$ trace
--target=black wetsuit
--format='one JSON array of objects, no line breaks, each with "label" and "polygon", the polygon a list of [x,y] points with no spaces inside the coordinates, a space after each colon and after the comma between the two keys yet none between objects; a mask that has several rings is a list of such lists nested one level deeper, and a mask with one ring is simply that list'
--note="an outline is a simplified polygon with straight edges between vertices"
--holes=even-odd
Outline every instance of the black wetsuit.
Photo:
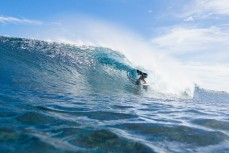
[{"label": "black wetsuit", "polygon": [[140,79],[142,77],[144,79],[148,77],[148,74],[138,70],[138,75],[140,75]]},{"label": "black wetsuit", "polygon": [[140,77],[137,81],[136,84],[140,84],[140,82],[141,80],[145,82],[143,83],[146,83],[145,78],[147,78],[148,74],[141,71],[137,70],[137,74],[141,76]]}]

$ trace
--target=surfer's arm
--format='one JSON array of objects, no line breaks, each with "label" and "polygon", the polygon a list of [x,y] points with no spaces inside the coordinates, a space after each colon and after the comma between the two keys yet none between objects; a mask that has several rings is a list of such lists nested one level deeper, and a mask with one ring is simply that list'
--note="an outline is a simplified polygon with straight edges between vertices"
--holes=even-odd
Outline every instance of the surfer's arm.
[{"label": "surfer's arm", "polygon": [[145,85],[146,84],[148,83],[144,80],[146,79],[142,79]]}]

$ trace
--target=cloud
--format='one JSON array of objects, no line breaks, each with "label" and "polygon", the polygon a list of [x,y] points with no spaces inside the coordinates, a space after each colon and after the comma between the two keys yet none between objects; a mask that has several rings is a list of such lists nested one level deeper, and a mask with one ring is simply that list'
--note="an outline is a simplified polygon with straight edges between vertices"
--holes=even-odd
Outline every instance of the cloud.
[{"label": "cloud", "polygon": [[213,27],[207,28],[190,28],[180,27],[178,28],[174,28],[170,30],[165,34],[158,37],[154,38],[151,40],[152,44],[156,47],[156,49],[167,54],[169,54],[173,56],[180,56],[185,57],[185,60],[196,60],[209,63],[210,62],[223,62],[227,61],[229,63],[228,59],[229,55],[228,50],[229,46],[228,41],[229,43],[229,32],[228,28]]},{"label": "cloud", "polygon": [[4,23],[19,24],[30,24],[39,25],[44,24],[40,21],[34,20],[22,18],[18,18],[6,16],[0,16],[0,23]]},{"label": "cloud", "polygon": [[186,19],[183,21],[194,21],[194,18],[191,16]]},{"label": "cloud", "polygon": [[184,9],[184,13],[182,13],[182,17],[183,16],[187,17],[192,16],[195,18],[207,18],[215,16],[223,15],[224,16],[228,16],[229,14],[229,5],[228,0],[196,0],[194,1],[193,1],[187,5],[185,5],[183,9]]},{"label": "cloud", "polygon": [[197,10],[201,13],[208,12],[212,14],[229,15],[229,5],[228,0],[196,0],[196,2]]}]

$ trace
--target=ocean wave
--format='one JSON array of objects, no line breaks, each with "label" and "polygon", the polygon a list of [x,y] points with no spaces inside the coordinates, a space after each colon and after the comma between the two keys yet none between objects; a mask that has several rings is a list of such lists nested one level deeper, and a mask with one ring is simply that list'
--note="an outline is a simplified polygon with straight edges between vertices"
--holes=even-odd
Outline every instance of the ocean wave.
[{"label": "ocean wave", "polygon": [[164,93],[153,88],[156,84],[158,77],[152,77],[156,80],[149,80],[150,84],[150,88],[148,91],[141,89],[137,86],[128,78],[128,73],[136,77],[136,67],[121,53],[107,48],[91,46],[76,46],[67,44],[41,41],[32,39],[0,37],[0,49],[1,55],[0,59],[1,71],[0,79],[2,85],[11,85],[11,87],[47,91],[71,93],[73,92],[79,95],[81,94],[96,93],[108,94],[112,95],[129,93],[136,94],[150,94],[155,96],[164,97],[170,96],[188,98],[192,97],[192,91],[188,88],[182,91],[177,91],[178,94],[172,94]]}]

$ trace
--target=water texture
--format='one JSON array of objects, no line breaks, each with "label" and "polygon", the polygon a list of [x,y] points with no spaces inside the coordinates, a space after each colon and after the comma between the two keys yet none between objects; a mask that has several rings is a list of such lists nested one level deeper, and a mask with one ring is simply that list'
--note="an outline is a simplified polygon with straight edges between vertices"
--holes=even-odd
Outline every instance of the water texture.
[{"label": "water texture", "polygon": [[55,152],[60,153],[104,153],[108,152],[119,153],[148,153],[159,152],[157,153],[170,152],[180,153],[187,152],[229,152],[229,96],[226,92],[210,91],[196,87],[193,98],[184,99],[173,97],[169,98],[163,95],[158,96],[153,89],[146,90],[136,85],[128,78],[128,74],[135,75],[135,68],[124,55],[106,48],[86,46],[79,47],[70,45],[18,38],[0,37],[0,135],[0,153],[25,153],[29,152],[40,153],[51,153]]}]

